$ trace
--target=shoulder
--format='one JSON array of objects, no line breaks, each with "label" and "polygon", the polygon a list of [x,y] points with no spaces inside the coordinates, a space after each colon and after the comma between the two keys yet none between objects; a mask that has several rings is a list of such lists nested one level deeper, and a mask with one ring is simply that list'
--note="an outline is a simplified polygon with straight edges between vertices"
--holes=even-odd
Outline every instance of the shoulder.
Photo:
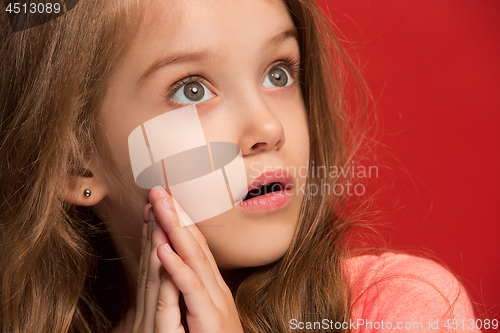
[{"label": "shoulder", "polygon": [[444,267],[431,260],[409,255],[387,252],[380,255],[363,255],[350,258],[345,263],[346,274],[351,287],[352,301],[353,305],[351,314],[353,318],[369,320],[377,322],[381,321],[422,323],[422,328],[425,332],[425,326],[438,320],[439,328],[442,329],[447,320],[465,320],[474,319],[474,314],[471,303],[463,286],[453,274]]}]

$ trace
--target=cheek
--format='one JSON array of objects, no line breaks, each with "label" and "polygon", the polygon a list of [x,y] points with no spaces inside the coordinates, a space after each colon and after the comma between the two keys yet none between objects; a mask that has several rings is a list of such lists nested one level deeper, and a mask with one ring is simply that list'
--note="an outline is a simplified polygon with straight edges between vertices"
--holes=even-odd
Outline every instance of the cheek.
[{"label": "cheek", "polygon": [[296,181],[300,184],[305,184],[307,176],[307,170],[309,159],[310,144],[309,143],[309,133],[307,116],[301,95],[299,93],[298,95],[287,108],[287,112],[282,114],[281,119],[284,129],[286,141],[285,142],[286,154],[288,157],[289,166],[294,167],[294,176],[297,176]]},{"label": "cheek", "polygon": [[[108,197],[114,202],[124,202],[133,203],[137,198],[139,192],[141,197],[147,198],[147,191],[145,196],[142,190],[135,183],[130,160],[128,145],[127,134],[114,136],[105,135],[103,149],[100,153],[100,159],[103,163],[100,169],[100,176],[104,178],[108,188]],[[124,208],[131,206],[124,206]]]},{"label": "cheek", "polygon": [[277,114],[283,126],[285,134],[287,149],[289,153],[293,153],[294,157],[300,160],[307,160],[309,156],[309,137],[307,113],[302,96],[298,87],[296,89],[291,97],[281,100],[281,105]]},{"label": "cheek", "polygon": [[142,216],[143,209],[148,201],[148,195],[149,191],[138,187],[135,183],[130,160],[128,145],[128,137],[130,133],[143,120],[124,116],[128,110],[117,101],[108,98],[101,112],[101,118],[100,139],[102,143],[102,150],[99,155],[100,164],[99,175],[107,185],[108,195],[95,207],[97,212],[105,223],[114,240],[120,255],[126,257],[138,259],[140,255],[140,241],[143,221]]}]

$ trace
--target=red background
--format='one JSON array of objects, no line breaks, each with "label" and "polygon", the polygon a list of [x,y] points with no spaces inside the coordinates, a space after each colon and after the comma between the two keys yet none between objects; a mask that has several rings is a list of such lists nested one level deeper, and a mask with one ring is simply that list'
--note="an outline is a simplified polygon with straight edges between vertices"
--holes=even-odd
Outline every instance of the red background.
[{"label": "red background", "polygon": [[[481,318],[500,319],[500,207],[499,203],[500,105],[500,0],[322,0],[321,5],[329,10],[330,16],[341,31],[355,44],[364,77],[376,102],[376,109],[381,118],[379,125],[382,131],[381,140],[402,166],[401,172],[381,172],[377,181],[400,189],[392,198],[383,197],[382,201],[398,201],[397,208],[386,213],[383,220],[390,224],[392,231],[382,233],[392,249],[429,249],[462,279],[474,302],[482,303],[477,309]],[[379,207],[395,207],[383,202],[379,202]]]}]

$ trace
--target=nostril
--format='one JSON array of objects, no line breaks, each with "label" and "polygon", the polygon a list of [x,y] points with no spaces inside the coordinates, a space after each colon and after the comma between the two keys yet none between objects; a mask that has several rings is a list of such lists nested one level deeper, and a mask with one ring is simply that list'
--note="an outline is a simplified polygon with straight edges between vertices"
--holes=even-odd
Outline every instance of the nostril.
[{"label": "nostril", "polygon": [[269,150],[270,149],[274,148],[279,149],[283,146],[284,140],[282,139],[278,139],[278,141],[272,146],[268,145],[268,143],[264,142],[259,142],[254,144],[251,148],[253,150],[266,149],[267,146],[269,146]]},{"label": "nostril", "polygon": [[284,140],[280,139],[276,142],[275,146],[277,150],[278,149],[282,147],[284,142]]},{"label": "nostril", "polygon": [[259,143],[255,143],[252,147],[251,149],[253,150],[260,149],[262,147],[264,147],[268,144],[264,142],[257,142]]}]

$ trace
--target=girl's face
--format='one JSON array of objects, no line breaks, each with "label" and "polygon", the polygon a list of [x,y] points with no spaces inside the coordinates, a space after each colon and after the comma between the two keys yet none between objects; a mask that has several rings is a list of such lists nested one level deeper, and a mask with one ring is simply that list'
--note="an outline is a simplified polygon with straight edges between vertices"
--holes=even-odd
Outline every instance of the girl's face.
[{"label": "girl's face", "polygon": [[205,236],[221,270],[262,265],[278,260],[290,246],[297,225],[302,199],[309,153],[309,142],[306,112],[294,63],[298,64],[300,57],[295,27],[286,7],[280,1],[260,0],[186,1],[152,1],[131,48],[112,77],[102,105],[101,120],[107,158],[111,159],[118,168],[116,172],[102,170],[107,196],[95,207],[110,229],[120,255],[125,258],[125,268],[135,275],[139,256],[143,206],[147,203],[148,191],[135,186],[128,151],[128,134],[146,120],[195,102],[207,141],[224,141],[238,144],[243,155],[249,184],[264,172],[288,170],[293,184],[291,200],[279,207],[270,209],[245,209],[238,206],[220,215],[196,224]]}]

